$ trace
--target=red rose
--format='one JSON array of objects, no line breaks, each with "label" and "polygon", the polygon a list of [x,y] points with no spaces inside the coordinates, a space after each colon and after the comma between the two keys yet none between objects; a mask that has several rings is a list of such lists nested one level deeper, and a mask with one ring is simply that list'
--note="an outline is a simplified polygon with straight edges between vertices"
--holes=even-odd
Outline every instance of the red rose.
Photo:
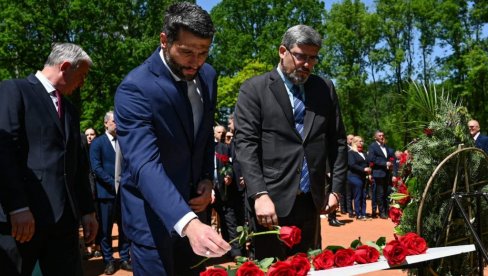
[{"label": "red rose", "polygon": [[405,164],[407,162],[408,158],[408,154],[406,153],[402,153],[400,156],[400,162],[399,160],[400,165]]},{"label": "red rose", "polygon": [[200,276],[226,276],[228,275],[225,269],[219,268],[208,268],[208,269],[200,273]]},{"label": "red rose", "polygon": [[390,207],[389,213],[389,217],[392,221],[394,223],[397,225],[400,223],[402,215],[403,214],[401,209],[394,207]]},{"label": "red rose", "polygon": [[272,265],[269,269],[266,275],[269,276],[295,276],[295,270],[291,263],[287,261],[278,261]]},{"label": "red rose", "polygon": [[224,166],[228,163],[230,159],[228,155],[226,155],[215,152],[216,157]]},{"label": "red rose", "polygon": [[286,245],[290,248],[291,248],[295,245],[300,243],[301,239],[301,231],[298,227],[294,226],[282,226],[280,229],[279,235],[279,239]]},{"label": "red rose", "polygon": [[330,268],[334,265],[334,253],[330,250],[325,250],[319,254],[314,257],[312,262],[315,269],[316,270],[322,270]]},{"label": "red rose", "polygon": [[308,256],[304,253],[299,253],[289,258],[288,260],[294,268],[295,270],[295,275],[300,276],[306,276],[311,267],[310,262],[307,257]]},{"label": "red rose", "polygon": [[250,261],[244,263],[238,268],[236,276],[264,276],[264,272],[254,263]]},{"label": "red rose", "polygon": [[363,245],[358,247],[357,247],[355,251],[355,261],[359,264],[372,263],[377,261],[380,255],[377,249],[373,247],[367,245]]},{"label": "red rose", "polygon": [[370,162],[369,165],[370,168],[373,168],[374,167],[374,163],[372,162]]},{"label": "red rose", "polygon": [[340,249],[335,253],[334,262],[337,267],[341,267],[350,266],[354,264],[355,258],[355,254],[354,250],[349,248],[350,249]]},{"label": "red rose", "polygon": [[397,265],[403,263],[405,260],[408,252],[405,246],[397,240],[394,240],[387,243],[383,250],[383,254],[384,256],[387,260],[390,266],[391,265]]},{"label": "red rose", "polygon": [[421,237],[416,234],[417,233],[410,232],[399,238],[399,240],[407,249],[408,255],[416,255],[425,253],[428,248],[426,241]]}]

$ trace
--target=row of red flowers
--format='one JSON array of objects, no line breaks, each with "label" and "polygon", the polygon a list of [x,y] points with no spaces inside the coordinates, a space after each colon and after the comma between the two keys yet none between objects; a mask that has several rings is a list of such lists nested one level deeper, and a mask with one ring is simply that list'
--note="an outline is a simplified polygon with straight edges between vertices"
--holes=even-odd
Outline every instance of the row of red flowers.
[{"label": "row of red flowers", "polygon": [[306,275],[311,269],[316,270],[323,270],[335,267],[341,267],[377,262],[380,257],[380,252],[382,252],[384,257],[391,266],[402,264],[405,260],[407,256],[421,254],[425,253],[428,247],[424,239],[414,233],[409,233],[399,237],[395,235],[395,239],[385,244],[385,238],[383,237],[374,242],[369,242],[363,245],[359,239],[352,242],[350,248],[346,248],[339,246],[330,246],[323,250],[316,250],[308,252],[308,254],[300,253],[290,257],[286,260],[277,260],[275,263],[275,258],[268,258],[260,261],[244,258],[234,266],[225,267],[217,266],[208,269],[200,274],[201,276],[224,275],[235,275],[239,276],[256,275],[269,276]]}]

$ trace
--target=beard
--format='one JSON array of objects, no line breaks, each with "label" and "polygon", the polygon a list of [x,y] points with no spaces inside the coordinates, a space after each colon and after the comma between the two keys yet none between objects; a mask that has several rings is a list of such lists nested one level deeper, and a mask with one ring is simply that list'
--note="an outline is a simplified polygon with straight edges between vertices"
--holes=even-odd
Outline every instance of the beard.
[{"label": "beard", "polygon": [[[176,62],[167,51],[163,51],[164,56],[167,64],[170,68],[173,73],[181,79],[186,81],[190,81],[194,80],[197,74],[189,75],[185,75],[183,72],[184,69],[193,69],[190,67],[184,66]],[[197,68],[197,72],[198,72],[200,68],[201,67]]]},{"label": "beard", "polygon": [[310,71],[308,68],[304,67],[298,68],[296,67],[290,71],[289,68],[285,68],[285,67],[282,62],[282,70],[284,74],[293,84],[300,85],[305,83],[308,79],[310,75]]}]

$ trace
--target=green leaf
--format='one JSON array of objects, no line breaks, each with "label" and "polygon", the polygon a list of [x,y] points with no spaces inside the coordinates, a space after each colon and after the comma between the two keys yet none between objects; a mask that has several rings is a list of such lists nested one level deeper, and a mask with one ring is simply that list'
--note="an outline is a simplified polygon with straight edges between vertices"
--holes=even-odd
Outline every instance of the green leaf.
[{"label": "green leaf", "polygon": [[381,237],[377,239],[376,244],[381,247],[382,246],[386,245],[386,239],[385,237]]},{"label": "green leaf", "polygon": [[327,246],[326,249],[330,250],[334,253],[336,253],[337,250],[341,249],[345,249],[344,247],[335,245],[329,245],[331,246]]},{"label": "green leaf", "polygon": [[236,229],[237,232],[239,233],[243,231],[244,231],[244,227],[242,226],[238,226]]},{"label": "green leaf", "polygon": [[267,269],[266,270],[274,263],[275,259],[274,257],[269,257],[271,258],[266,258],[261,260],[261,261],[258,262],[258,266],[263,269]]},{"label": "green leaf", "polygon": [[355,249],[356,247],[357,249],[357,247],[362,245],[362,243],[360,239],[360,238],[357,239],[351,242],[351,246],[350,244],[351,248]]},{"label": "green leaf", "polygon": [[314,249],[316,250],[311,250],[307,252],[307,254],[309,257],[313,257],[323,252],[322,251],[321,249]]}]

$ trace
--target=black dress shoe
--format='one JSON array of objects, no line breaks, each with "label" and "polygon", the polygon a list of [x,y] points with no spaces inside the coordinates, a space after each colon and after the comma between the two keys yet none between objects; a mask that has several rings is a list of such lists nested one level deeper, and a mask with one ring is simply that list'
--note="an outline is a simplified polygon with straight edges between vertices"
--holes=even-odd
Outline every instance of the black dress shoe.
[{"label": "black dress shoe", "polygon": [[352,213],[349,213],[348,217],[349,215],[349,218],[353,218],[356,216]]},{"label": "black dress shoe", "polygon": [[380,217],[382,219],[388,219],[388,216],[384,215],[386,214],[381,214]]},{"label": "black dress shoe", "polygon": [[130,263],[128,262],[130,261],[122,261],[120,265],[120,268],[127,271],[132,271],[132,267]]},{"label": "black dress shoe", "polygon": [[108,262],[105,268],[104,273],[104,274],[109,275],[110,275],[114,274],[116,270],[115,267],[115,262],[113,261],[109,261],[111,262]]},{"label": "black dress shoe", "polygon": [[343,225],[346,223],[340,222],[340,221],[336,219],[333,219],[329,221],[329,225],[334,227],[338,227]]},{"label": "black dress shoe", "polygon": [[96,250],[93,252],[93,257],[102,257],[102,255],[100,251]]}]

